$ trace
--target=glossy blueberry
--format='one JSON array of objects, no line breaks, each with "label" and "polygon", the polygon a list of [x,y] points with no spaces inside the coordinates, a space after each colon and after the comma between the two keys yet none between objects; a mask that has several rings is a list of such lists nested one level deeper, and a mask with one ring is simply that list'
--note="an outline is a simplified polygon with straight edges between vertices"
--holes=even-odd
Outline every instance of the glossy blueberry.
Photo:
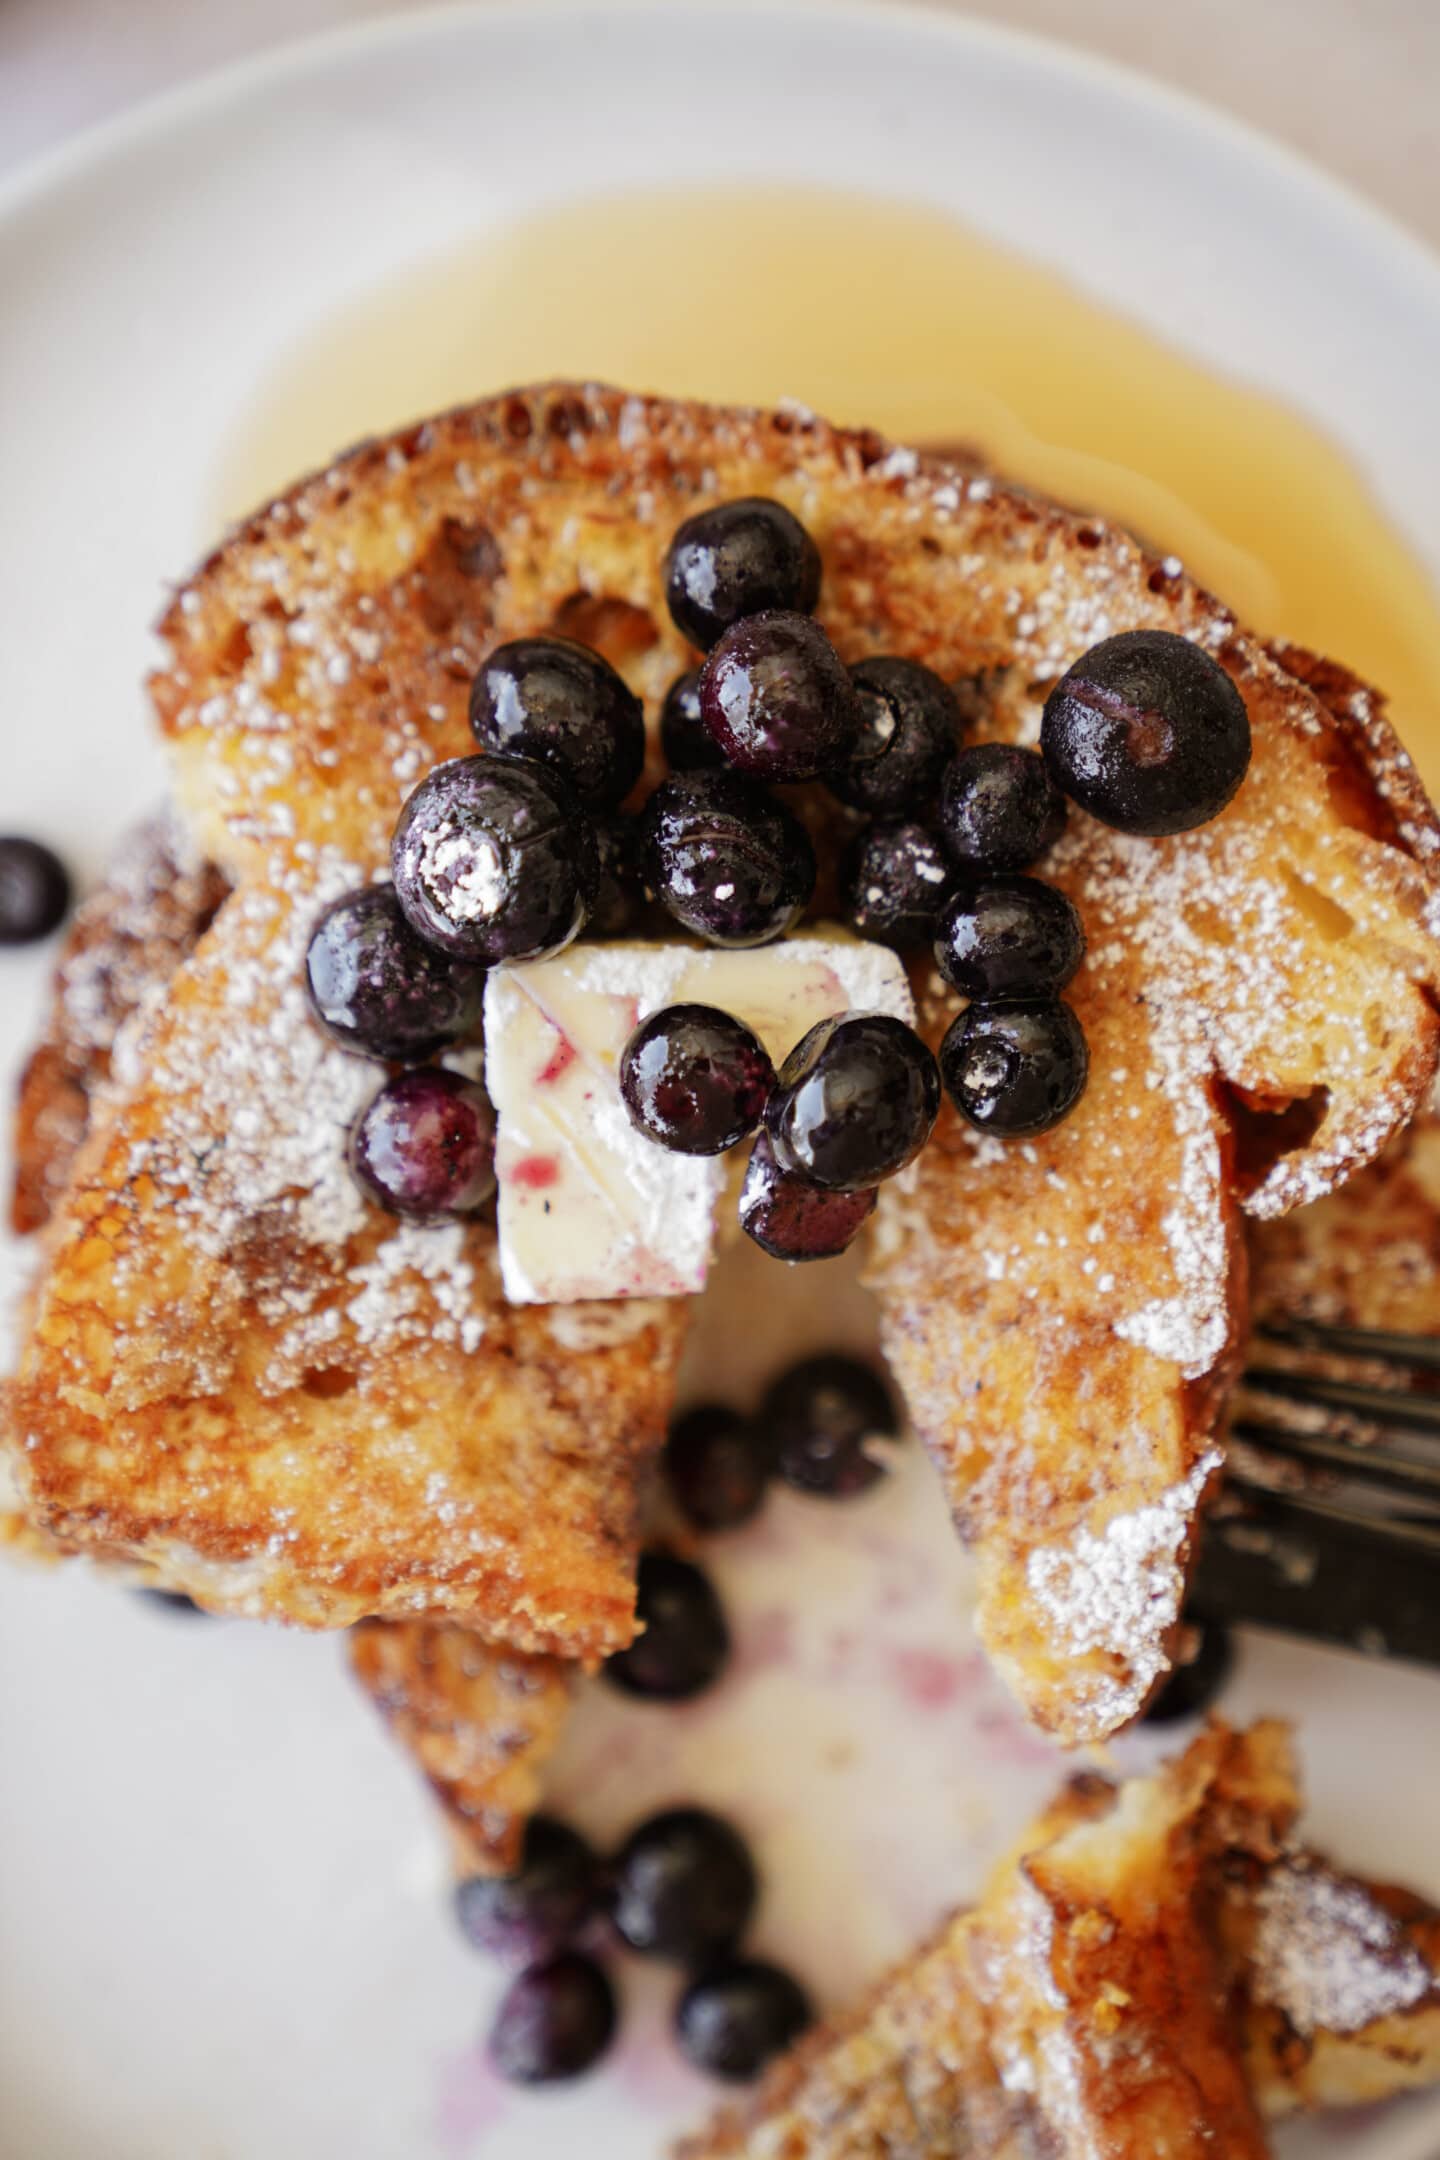
[{"label": "glossy blueberry", "polygon": [[942,780],[939,816],[941,834],[954,860],[963,868],[976,873],[1023,870],[1040,859],[1058,839],[1066,820],[1066,804],[1037,752],[1002,743],[983,743],[962,750],[948,765]]},{"label": "glossy blueberry", "polygon": [[613,1864],[613,1921],[619,1935],[634,1951],[694,1966],[732,1948],[740,1939],[752,1916],[758,1896],[758,1877],[746,1843],[721,1817],[695,1806],[670,1809],[647,1820],[625,1841]]},{"label": "glossy blueberry", "polygon": [[947,1090],[958,1111],[977,1128],[1008,1138],[1034,1134],[1054,1126],[1070,1112],[1083,1094],[1088,1074],[1088,1049],[1081,1024],[1070,1006],[1058,998],[1039,998],[1000,1004],[974,1004],[950,1027],[940,1049],[940,1070]]},{"label": "glossy blueberry", "polygon": [[758,1421],[773,1453],[779,1475],[794,1488],[819,1496],[843,1500],[865,1490],[887,1474],[883,1459],[872,1443],[897,1439],[901,1425],[892,1393],[874,1368],[837,1353],[808,1358],[782,1374],[767,1392]]},{"label": "glossy blueberry", "polygon": [[637,1582],[637,1614],[644,1630],[629,1647],[611,1656],[604,1669],[607,1679],[624,1693],[655,1700],[680,1701],[704,1692],[719,1677],[730,1652],[729,1630],[719,1600],[707,1576],[690,1563],[663,1552],[647,1552],[640,1557]]},{"label": "glossy blueberry", "polygon": [[860,707],[860,729],[848,764],[826,775],[827,784],[842,803],[881,817],[923,808],[934,795],[947,762],[954,753],[960,732],[960,712],[955,693],[943,679],[920,663],[898,656],[877,656],[858,663],[850,671]]},{"label": "glossy blueberry", "polygon": [[753,1518],[763,1501],[769,1474],[768,1454],[752,1424],[737,1412],[720,1404],[702,1404],[681,1415],[671,1426],[664,1453],[664,1469],[671,1494],[688,1522],[704,1533],[732,1529]]},{"label": "glossy blueberry", "polygon": [[70,877],[58,856],[44,844],[22,836],[0,836],[0,946],[22,945],[45,938],[60,924],[68,910],[71,897]]},{"label": "glossy blueberry", "polygon": [[639,820],[618,813],[593,819],[599,873],[596,895],[584,925],[588,938],[618,938],[633,934],[644,916],[645,902]]},{"label": "glossy blueberry", "polygon": [[491,653],[478,670],[471,688],[469,712],[472,732],[483,750],[528,758],[555,768],[585,802],[611,808],[620,802],[639,778],[646,754],[643,707],[609,662],[591,648],[561,637],[530,637],[506,643]]},{"label": "glossy blueberry", "polygon": [[549,767],[523,760],[482,755],[443,763],[421,781],[404,806],[392,843],[392,876],[400,904],[413,929],[426,942],[461,960],[487,965],[534,960],[561,949],[582,928],[598,887],[598,856],[593,830],[567,783]]},{"label": "glossy blueberry", "polygon": [[348,1049],[383,1060],[406,1063],[422,1060],[479,1027],[485,973],[427,946],[410,927],[391,885],[375,885],[343,896],[323,912],[312,934],[304,963],[311,1007],[328,1032]]},{"label": "glossy blueberry", "polygon": [[596,1855],[585,1839],[569,1826],[543,1814],[532,1818],[526,1828],[521,1859],[517,1870],[507,1877],[471,1876],[459,1881],[455,1891],[455,1914],[462,1933],[471,1945],[513,1966],[526,1966],[555,1955],[577,1936],[599,1907],[600,1871]]},{"label": "glossy blueberry", "polygon": [[814,889],[816,867],[813,846],[798,819],[755,782],[731,771],[677,775],[663,782],[647,804],[642,823],[647,879],[667,912],[687,930],[713,944],[735,948],[763,944],[787,931],[808,902]]},{"label": "glossy blueberry", "polygon": [[607,2051],[617,2027],[617,2010],[613,1988],[603,1969],[592,1959],[572,1950],[518,1975],[501,2001],[489,2036],[488,2053],[495,2070],[505,2081],[528,2086],[573,2078],[589,2070]]},{"label": "glossy blueberry", "polygon": [[861,704],[847,671],[822,629],[808,615],[776,611],[743,618],[722,635],[702,670],[699,689],[701,715],[708,732],[731,766],[761,780],[792,782],[811,778],[848,761],[859,735]]},{"label": "glossy blueberry", "polygon": [[808,613],[817,604],[822,569],[815,544],[799,521],[779,503],[765,498],[742,498],[699,513],[680,525],[668,550],[665,567],[667,601],[675,624],[694,645],[707,652],[734,622],[762,611],[780,609]]},{"label": "glossy blueberry", "polygon": [[773,1062],[752,1030],[726,1012],[700,1003],[686,1003],[662,1009],[640,1024],[627,1043],[619,1064],[620,1091],[632,1123],[650,1139],[675,1152],[703,1156],[720,1155],[758,1127],[775,1080]]},{"label": "glossy blueberry", "polygon": [[766,1111],[766,1128],[780,1166],[828,1190],[854,1192],[870,1188],[904,1168],[925,1147],[940,1106],[940,1083],[934,1056],[916,1033],[899,1020],[883,1013],[828,1019],[812,1028],[784,1061]]},{"label": "glossy blueberry", "polygon": [[780,1167],[768,1138],[762,1131],[754,1143],[739,1199],[738,1216],[743,1231],[771,1257],[789,1262],[816,1261],[836,1257],[847,1249],[876,1206],[877,1191],[828,1191]]},{"label": "glossy blueberry", "polygon": [[420,1218],[470,1215],[482,1207],[495,1191],[495,1118],[484,1091],[460,1075],[436,1066],[407,1071],[384,1084],[357,1121],[350,1140],[350,1163],[358,1182],[388,1212]]},{"label": "glossy blueberry", "polygon": [[1166,1724],[1200,1714],[1211,1707],[1227,1683],[1234,1664],[1233,1642],[1227,1631],[1217,1623],[1196,1624],[1200,1642],[1192,1662],[1174,1668],[1143,1713],[1143,1723]]},{"label": "glossy blueberry", "polygon": [[1056,785],[1102,822],[1131,834],[1158,836],[1190,829],[1214,818],[1233,797],[1248,770],[1252,737],[1245,703],[1230,676],[1208,652],[1180,635],[1160,630],[1138,630],[1104,639],[1074,664],[1047,698],[1042,725],[1041,750]]},{"label": "glossy blueberry", "polygon": [[706,729],[701,713],[699,690],[701,670],[697,668],[680,675],[670,687],[663,704],[660,725],[661,746],[672,773],[717,769],[725,764],[724,754]]},{"label": "glossy blueberry", "polygon": [[805,1992],[789,1974],[765,1961],[737,1958],[718,1966],[691,1983],[682,1996],[676,2012],[676,2035],[681,2051],[695,2067],[724,2080],[750,2083],[811,2024],[814,2015]]},{"label": "glossy blueberry", "polygon": [[853,839],[840,861],[839,888],[842,917],[859,935],[901,951],[930,944],[934,937],[937,911],[954,882],[956,872],[936,835],[921,823],[885,819],[863,828]]},{"label": "glossy blueberry", "polygon": [[1065,893],[1034,878],[1011,875],[963,882],[940,911],[934,942],[935,961],[944,979],[966,997],[983,1000],[1059,993],[1074,975],[1085,952],[1082,919]]}]

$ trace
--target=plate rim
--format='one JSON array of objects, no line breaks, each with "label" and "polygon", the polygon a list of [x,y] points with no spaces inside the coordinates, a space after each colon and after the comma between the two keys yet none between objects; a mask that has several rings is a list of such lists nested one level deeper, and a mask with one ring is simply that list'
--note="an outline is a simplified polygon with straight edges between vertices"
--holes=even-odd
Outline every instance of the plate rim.
[{"label": "plate rim", "polygon": [[80,129],[27,159],[0,180],[0,231],[66,188],[92,185],[107,167],[192,125],[215,110],[238,105],[270,86],[321,75],[340,57],[426,42],[460,26],[533,25],[537,17],[663,22],[665,35],[696,18],[728,23],[743,14],[829,22],[872,32],[931,38],[1087,78],[1094,87],[1163,114],[1224,153],[1262,168],[1381,249],[1412,288],[1422,287],[1440,317],[1440,250],[1383,205],[1306,153],[1197,93],[1164,81],[1141,68],[1040,31],[1000,23],[921,0],[438,0],[419,9],[373,16],[285,39],[165,88]]}]

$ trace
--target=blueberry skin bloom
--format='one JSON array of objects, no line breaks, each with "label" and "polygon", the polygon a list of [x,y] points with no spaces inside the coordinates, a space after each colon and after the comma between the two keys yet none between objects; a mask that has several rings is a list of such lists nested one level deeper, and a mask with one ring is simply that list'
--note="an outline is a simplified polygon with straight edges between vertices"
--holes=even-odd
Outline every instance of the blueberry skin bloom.
[{"label": "blueberry skin bloom", "polygon": [[911,1028],[887,1014],[870,1014],[823,1021],[809,1031],[782,1065],[766,1114],[767,1131],[780,1166],[830,1191],[861,1191],[895,1174],[917,1156],[931,1134],[940,1106],[940,1079],[932,1053]]},{"label": "blueberry skin bloom", "polygon": [[599,867],[595,834],[573,793],[558,773],[531,761],[482,755],[443,763],[418,784],[404,806],[392,842],[392,875],[397,898],[418,937],[457,958],[486,966],[536,960],[562,949],[583,927],[599,886]]},{"label": "blueberry skin bloom", "polygon": [[1072,666],[1045,702],[1041,739],[1042,754],[1057,785],[1097,819],[1124,832],[1153,838],[1188,830],[1214,819],[1233,797],[1245,776],[1251,756],[1251,732],[1245,702],[1225,669],[1202,647],[1171,632],[1140,629],[1103,640]]}]

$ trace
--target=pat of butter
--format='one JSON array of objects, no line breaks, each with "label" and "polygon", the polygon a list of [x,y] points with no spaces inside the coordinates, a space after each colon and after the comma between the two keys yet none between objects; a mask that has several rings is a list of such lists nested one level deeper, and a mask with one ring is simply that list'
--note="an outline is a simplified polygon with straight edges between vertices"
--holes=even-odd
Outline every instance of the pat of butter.
[{"label": "pat of butter", "polygon": [[625,1046],[638,1023],[660,1008],[685,1001],[711,1004],[740,1018],[757,1033],[777,1065],[814,1024],[837,1013],[882,1011],[914,1024],[914,1008],[902,963],[884,947],[831,930],[735,953],[672,943],[581,943],[549,961],[492,971],[485,992],[486,1083],[497,1115],[497,1175],[501,1270],[506,1296],[517,1304],[693,1294],[704,1287],[726,1175],[724,1159],[682,1156],[651,1142],[632,1125],[620,1095],[617,1069]]}]

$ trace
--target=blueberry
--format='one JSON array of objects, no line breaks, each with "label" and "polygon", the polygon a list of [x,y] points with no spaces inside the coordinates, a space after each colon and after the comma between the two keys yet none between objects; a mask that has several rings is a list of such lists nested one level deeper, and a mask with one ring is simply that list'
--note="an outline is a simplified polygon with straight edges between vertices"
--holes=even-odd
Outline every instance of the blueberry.
[{"label": "blueberry", "polygon": [[1040,740],[1044,758],[1056,784],[1100,821],[1131,834],[1158,836],[1189,830],[1214,818],[1234,796],[1246,773],[1251,755],[1250,725],[1244,700],[1226,670],[1199,645],[1166,630],[1137,630],[1102,640],[1071,667],[1046,700]]},{"label": "blueberry", "polygon": [[808,615],[774,610],[742,619],[723,634],[702,670],[699,689],[701,715],[708,732],[732,767],[770,782],[810,779],[849,760],[860,730],[860,702],[849,675],[824,632]]},{"label": "blueberry", "polygon": [[1070,1112],[1083,1094],[1088,1074],[1088,1050],[1081,1024],[1070,1006],[1060,999],[1043,997],[1000,1004],[973,1004],[950,1028],[940,1049],[940,1071],[955,1107],[972,1125],[1005,1138],[1032,1135],[1054,1126]]},{"label": "blueberry", "polygon": [[548,767],[518,759],[477,756],[441,764],[419,783],[404,806],[392,843],[392,874],[400,906],[420,938],[459,959],[488,965],[535,960],[563,948],[583,925],[598,888],[598,856],[593,830],[568,785]]},{"label": "blueberry", "polygon": [[873,1186],[904,1168],[925,1147],[940,1106],[940,1082],[933,1054],[912,1029],[888,1014],[867,1014],[824,1020],[812,1028],[784,1061],[766,1111],[766,1126],[779,1166],[829,1190],[856,1192]]},{"label": "blueberry", "polygon": [[1026,869],[1049,850],[1065,826],[1066,804],[1037,752],[999,743],[984,743],[960,751],[943,775],[939,816],[942,836],[955,861],[970,871],[1009,871]]},{"label": "blueberry", "polygon": [[742,1229],[765,1253],[788,1262],[808,1262],[836,1257],[847,1249],[876,1206],[876,1190],[857,1192],[827,1191],[780,1167],[767,1136],[762,1132],[755,1141],[741,1191],[738,1213]]},{"label": "blueberry", "polygon": [[934,943],[935,962],[946,982],[969,998],[985,1000],[1059,993],[1074,975],[1085,953],[1085,937],[1079,913],[1062,891],[1032,878],[1010,875],[961,884],[940,913]]},{"label": "blueberry", "polygon": [[599,872],[597,892],[585,924],[586,936],[593,938],[620,938],[634,933],[645,910],[639,820],[619,813],[593,819]]},{"label": "blueberry", "polygon": [[330,1034],[347,1048],[382,1060],[406,1063],[422,1060],[477,1028],[482,1013],[484,971],[453,960],[422,942],[407,922],[392,886],[377,885],[348,894],[324,910],[312,934],[304,963],[311,1008]]},{"label": "blueberry", "polygon": [[490,2032],[488,2050],[494,2069],[508,2082],[527,2085],[555,2082],[584,2074],[604,2055],[614,2036],[618,2019],[614,1991],[603,1969],[592,1959],[572,1950],[518,1975],[502,2000]]},{"label": "blueberry", "polygon": [[410,1070],[386,1082],[359,1118],[349,1141],[351,1167],[359,1183],[381,1206],[393,1213],[421,1218],[469,1215],[481,1208],[494,1192],[495,1119],[483,1090],[452,1071],[429,1067]]},{"label": "blueberry", "polygon": [[574,1939],[598,1909],[600,1872],[596,1855],[581,1834],[554,1818],[537,1814],[527,1826],[518,1870],[506,1877],[471,1876],[458,1882],[455,1892],[455,1914],[462,1933],[471,1945],[514,1966],[524,1966],[555,1955]]},{"label": "blueberry", "polygon": [[872,1441],[898,1438],[901,1422],[889,1388],[874,1369],[840,1354],[824,1354],[804,1360],[780,1376],[766,1394],[759,1421],[774,1454],[779,1475],[794,1488],[817,1496],[845,1499],[867,1489],[886,1474],[883,1460],[869,1449]]},{"label": "blueberry", "polygon": [[186,1593],[151,1585],[143,1585],[134,1593],[156,1609],[181,1618],[211,1618],[205,1607],[199,1605]]},{"label": "blueberry", "polygon": [[799,521],[779,503],[763,498],[743,498],[698,513],[680,526],[668,550],[665,567],[667,603],[676,626],[694,644],[707,652],[736,620],[768,610],[812,611],[820,595],[821,565],[815,544]]},{"label": "blueberry", "polygon": [[696,1806],[671,1809],[646,1820],[626,1841],[613,1863],[613,1921],[619,1935],[634,1951],[694,1966],[734,1947],[751,1919],[758,1896],[758,1878],[747,1845],[723,1819]]},{"label": "blueberry", "polygon": [[708,1577],[692,1564],[665,1553],[647,1552],[640,1557],[637,1582],[637,1614],[643,1630],[629,1647],[611,1656],[604,1669],[607,1679],[625,1694],[657,1700],[681,1701],[703,1692],[719,1677],[730,1652],[729,1630],[719,1601]]},{"label": "blueberry", "polygon": [[1197,1715],[1211,1706],[1227,1682],[1234,1664],[1233,1642],[1227,1631],[1217,1624],[1198,1625],[1199,1643],[1195,1658],[1188,1664],[1176,1666],[1162,1685],[1143,1714],[1143,1723],[1166,1724]]},{"label": "blueberry", "polygon": [[736,1959],[719,1966],[694,1981],[683,1993],[676,2014],[676,2036],[682,2052],[696,2068],[727,2080],[749,2083],[812,2023],[813,2013],[805,1992],[791,1976],[771,1964],[752,1959]]},{"label": "blueberry", "polygon": [[740,1021],[714,1007],[691,1002],[662,1009],[640,1024],[625,1046],[618,1069],[621,1094],[632,1123],[650,1139],[675,1152],[703,1156],[721,1154],[757,1128],[775,1080],[773,1064],[757,1036]]},{"label": "blueberry", "polygon": [[919,823],[886,820],[861,829],[843,855],[838,873],[842,918],[861,936],[899,950],[928,945],[934,937],[936,912],[954,881],[955,871],[935,834]]},{"label": "blueberry", "polygon": [[585,802],[611,807],[620,802],[640,777],[645,755],[645,729],[642,705],[610,664],[591,648],[563,638],[531,637],[500,645],[482,664],[473,680],[469,709],[471,730],[483,750],[529,758],[555,768]]},{"label": "blueberry", "polygon": [[58,927],[68,910],[71,898],[70,878],[58,856],[46,845],[26,837],[0,836],[0,947],[40,941]]},{"label": "blueberry", "polygon": [[699,689],[701,670],[697,668],[683,674],[671,685],[663,704],[660,723],[661,746],[672,772],[680,772],[720,768],[725,762],[724,755],[705,727],[700,708]]},{"label": "blueberry", "polygon": [[960,731],[960,713],[955,693],[943,679],[919,663],[894,655],[866,659],[850,669],[860,708],[860,730],[848,764],[826,775],[827,784],[839,800],[853,808],[887,816],[923,807],[935,793],[946,763],[954,752]]},{"label": "blueberry", "polygon": [[814,889],[816,863],[809,837],[796,817],[755,782],[732,771],[675,776],[663,782],[649,801],[642,821],[647,877],[663,906],[684,928],[713,944],[735,948],[763,944],[787,931],[808,902]]},{"label": "blueberry", "polygon": [[670,1490],[685,1519],[700,1531],[713,1532],[734,1528],[754,1517],[762,1502],[768,1478],[767,1454],[753,1426],[735,1411],[717,1404],[702,1404],[681,1415],[671,1426],[664,1453],[664,1466]]}]

